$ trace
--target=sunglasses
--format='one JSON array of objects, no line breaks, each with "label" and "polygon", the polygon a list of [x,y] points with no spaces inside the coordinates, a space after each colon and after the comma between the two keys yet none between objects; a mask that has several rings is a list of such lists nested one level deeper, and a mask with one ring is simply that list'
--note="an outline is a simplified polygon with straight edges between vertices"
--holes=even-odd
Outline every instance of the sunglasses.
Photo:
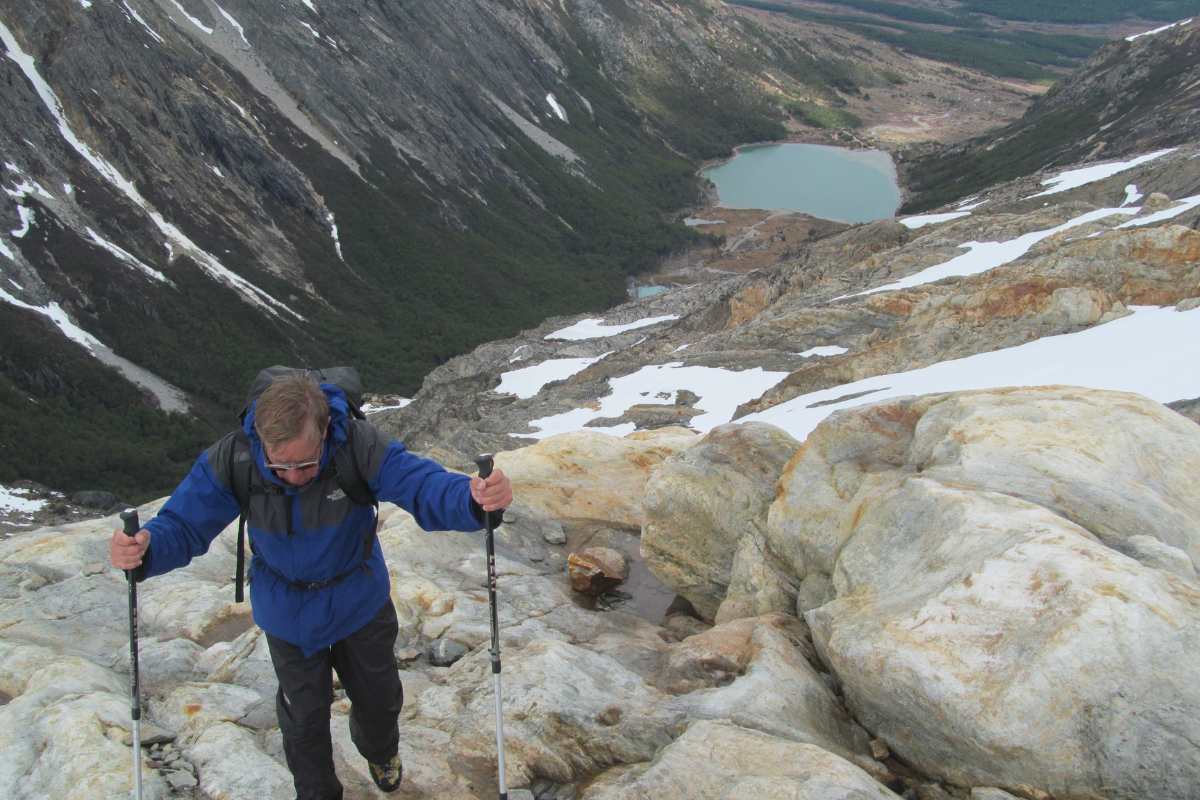
[{"label": "sunglasses", "polygon": [[[270,457],[266,450],[264,446],[264,456],[265,466],[269,469],[276,472],[303,471],[319,465],[324,449],[324,444],[323,440],[316,450],[315,457],[311,459],[295,462],[283,462],[275,463],[270,461]],[[277,449],[273,447],[269,449]]]},{"label": "sunglasses", "polygon": [[319,459],[293,463],[266,463],[266,467],[271,470],[280,472],[305,470],[316,466],[320,463]]}]

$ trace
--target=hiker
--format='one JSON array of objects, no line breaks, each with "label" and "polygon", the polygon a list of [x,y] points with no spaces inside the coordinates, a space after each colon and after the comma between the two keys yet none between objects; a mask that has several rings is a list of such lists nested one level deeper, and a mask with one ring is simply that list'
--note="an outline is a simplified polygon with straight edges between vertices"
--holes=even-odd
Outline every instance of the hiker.
[{"label": "hiker", "polygon": [[[413,515],[423,530],[480,530],[488,513],[495,524],[512,499],[511,482],[498,468],[485,479],[447,472],[439,463],[416,456],[354,413],[358,410],[340,384],[319,381],[309,372],[274,367],[259,375],[277,373],[257,398],[248,401],[240,430],[229,433],[204,452],[155,518],[132,537],[116,530],[110,542],[110,560],[116,568],[133,570],[137,581],[163,574],[206,552],[214,538],[247,508],[251,536],[251,596],[254,621],[265,633],[279,685],[276,703],[287,763],[293,775],[298,800],[337,800],[343,791],[335,773],[330,732],[333,669],[352,703],[349,723],[352,742],[368,764],[372,780],[385,792],[395,791],[402,779],[398,719],[404,695],[392,652],[399,631],[388,571],[376,540],[377,512],[371,500],[395,502]],[[358,470],[371,495],[365,501],[354,502],[344,472]],[[248,505],[235,489],[250,482]]]}]

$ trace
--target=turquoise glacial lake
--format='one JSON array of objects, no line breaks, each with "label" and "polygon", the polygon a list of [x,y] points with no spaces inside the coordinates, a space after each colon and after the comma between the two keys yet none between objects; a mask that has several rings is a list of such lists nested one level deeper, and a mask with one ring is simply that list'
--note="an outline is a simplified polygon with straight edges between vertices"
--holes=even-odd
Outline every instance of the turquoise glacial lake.
[{"label": "turquoise glacial lake", "polygon": [[851,223],[857,223],[893,217],[901,202],[896,170],[890,154],[876,150],[858,150],[811,144],[778,144],[742,148],[731,160],[701,173],[716,185],[721,207],[800,211],[821,218]]}]

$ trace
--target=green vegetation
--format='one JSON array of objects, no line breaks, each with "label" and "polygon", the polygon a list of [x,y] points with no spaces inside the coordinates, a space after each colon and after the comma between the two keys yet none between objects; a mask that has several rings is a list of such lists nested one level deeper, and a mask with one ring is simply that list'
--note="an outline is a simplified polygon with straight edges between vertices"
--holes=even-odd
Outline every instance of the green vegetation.
[{"label": "green vegetation", "polygon": [[948,33],[908,28],[899,32],[867,25],[855,25],[854,29],[870,38],[890,44],[907,52],[932,59],[952,62],[983,70],[999,77],[1018,78],[1033,81],[1057,76],[1048,67],[1071,68],[1102,44],[1102,40],[1088,37],[1040,34],[1019,31],[1007,32],[964,30]]},{"label": "green vegetation", "polygon": [[810,126],[829,129],[838,128],[845,128],[854,129],[862,126],[861,118],[843,109],[828,107],[805,101],[795,101],[787,104],[787,109],[792,115]]},{"label": "green vegetation", "polygon": [[[1001,77],[1018,78],[1032,81],[1054,79],[1062,70],[1074,67],[1098,48],[1104,40],[1094,37],[1063,34],[1043,34],[1021,31],[1005,31],[981,27],[974,18],[939,13],[927,20],[914,20],[918,10],[892,4],[858,0],[846,0],[840,4],[883,15],[889,19],[877,19],[861,15],[833,14],[812,11],[800,6],[766,0],[730,0],[737,5],[785,14],[801,19],[842,27],[870,39],[888,44],[915,55],[979,69]],[[933,29],[895,20],[930,21],[936,18],[941,26],[955,25],[951,31]]]},{"label": "green vegetation", "polygon": [[1058,111],[1045,115],[1036,126],[1011,137],[997,136],[991,149],[977,147],[957,155],[933,159],[911,166],[906,173],[906,182],[912,198],[899,212],[906,214],[937,207],[986,187],[1032,173],[1048,164],[1061,160],[1078,143],[1099,128],[1098,112],[1103,103],[1094,103],[1084,108]]},{"label": "green vegetation", "polygon": [[[1172,60],[1164,59],[1139,72],[1136,79],[1105,90],[1102,84],[1085,97],[1074,101],[1067,107],[1055,107],[1052,94],[1036,104],[1021,121],[954,150],[909,164],[906,170],[906,184],[910,191],[910,199],[900,213],[911,213],[934,208],[992,185],[1036,172],[1053,165],[1065,165],[1083,160],[1094,145],[1093,135],[1115,120],[1141,120],[1178,95],[1183,75]],[[1109,58],[1115,61],[1123,57],[1115,51]]]},{"label": "green vegetation", "polygon": [[[474,188],[486,203],[463,192],[431,194],[439,179],[400,157],[390,142],[377,142],[360,165],[363,178],[276,119],[271,146],[304,171],[337,219],[345,262],[338,258],[328,233],[289,197],[266,192],[266,212],[298,253],[311,296],[264,267],[219,225],[195,223],[187,235],[304,318],[264,314],[181,257],[165,269],[174,286],[149,283],[64,227],[46,226],[53,234],[21,244],[31,261],[71,265],[46,277],[76,319],[120,354],[189,393],[194,417],[155,411],[128,382],[30,312],[0,304],[0,481],[26,477],[62,490],[107,489],[134,503],[169,492],[204,447],[235,424],[247,386],[257,370],[272,363],[305,366],[351,364],[359,367],[368,390],[414,394],[428,371],[481,343],[536,326],[548,315],[599,311],[625,299],[626,279],[697,240],[699,233],[671,220],[674,210],[698,201],[697,161],[728,155],[733,145],[782,137],[781,112],[732,69],[704,75],[667,71],[641,76],[635,110],[598,71],[599,55],[574,52],[565,57],[577,95],[560,95],[573,124],[543,123],[548,131],[580,156],[572,168],[500,120],[472,83],[459,86],[456,101],[489,119],[506,138],[501,168]],[[109,196],[112,216],[131,214],[109,187],[80,175],[78,186],[98,206]],[[614,12],[628,7],[620,0],[605,0]]]},{"label": "green vegetation", "polygon": [[1134,18],[1165,21],[1173,21],[1200,14],[1200,0],[1090,0],[1083,2],[1076,0],[963,0],[962,5],[967,10],[1010,20],[1062,23],[1109,23]]},{"label": "green vegetation", "polygon": [[866,12],[913,23],[938,25],[950,27],[976,26],[978,22],[965,14],[955,14],[876,0],[826,0],[829,4],[845,6]]},{"label": "green vegetation", "polygon": [[136,390],[113,370],[102,365],[79,346],[65,340],[48,321],[42,322],[8,304],[0,304],[0,338],[6,345],[0,359],[0,483],[26,478],[66,491],[102,487],[130,501],[147,498],[147,490],[165,492],[177,481],[216,432],[214,428],[190,417],[164,414],[129,401]]}]

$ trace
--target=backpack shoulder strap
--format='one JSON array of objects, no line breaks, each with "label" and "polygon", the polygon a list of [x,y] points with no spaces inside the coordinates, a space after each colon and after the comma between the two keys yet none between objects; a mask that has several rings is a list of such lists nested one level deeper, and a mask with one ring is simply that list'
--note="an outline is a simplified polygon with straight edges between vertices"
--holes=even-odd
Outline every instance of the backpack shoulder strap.
[{"label": "backpack shoulder strap", "polygon": [[250,442],[244,431],[239,427],[236,432],[233,446],[229,448],[229,464],[230,486],[239,504],[238,536],[237,540],[235,586],[235,602],[244,602],[245,548],[245,532],[246,522],[249,514],[251,485],[253,477],[254,461],[249,457],[237,459],[238,452],[250,455]]},{"label": "backpack shoulder strap", "polygon": [[345,444],[334,451],[331,465],[335,472],[335,476],[339,486],[353,502],[359,505],[372,505],[377,507],[378,503],[359,467],[355,449],[355,425],[353,421],[349,421],[346,427],[347,437]]},{"label": "backpack shoulder strap", "polygon": [[[368,484],[359,467],[355,451],[355,423],[351,419],[347,425],[347,441],[334,452],[331,466],[335,471],[335,477],[339,486],[351,501],[358,505],[372,505],[375,509],[375,518],[378,519],[378,500],[370,489]],[[362,566],[365,567],[372,553],[378,525],[374,523],[366,527],[364,533]]]},{"label": "backpack shoulder strap", "polygon": [[239,507],[244,514],[248,509],[254,466],[249,439],[243,430],[239,427],[234,433],[233,445],[228,449],[228,470],[230,478],[230,487],[237,499]]}]

